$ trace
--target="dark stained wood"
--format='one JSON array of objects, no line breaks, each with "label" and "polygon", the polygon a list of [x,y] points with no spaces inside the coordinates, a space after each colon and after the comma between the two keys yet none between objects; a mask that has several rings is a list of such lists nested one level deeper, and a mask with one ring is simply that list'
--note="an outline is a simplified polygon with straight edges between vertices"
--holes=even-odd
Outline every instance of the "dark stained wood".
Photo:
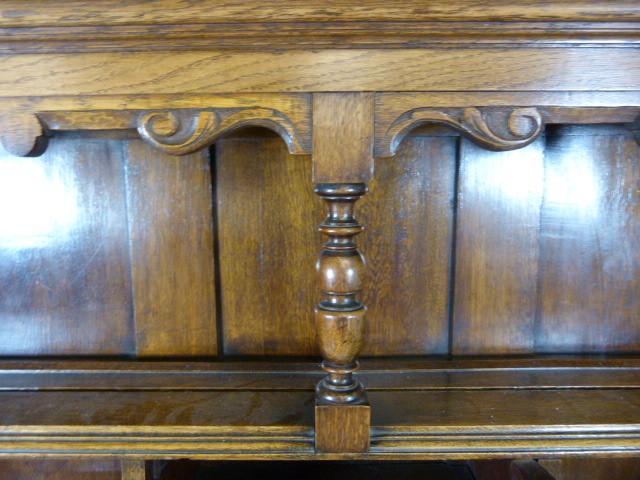
[{"label": "dark stained wood", "polygon": [[134,459],[123,459],[121,462],[121,480],[146,480],[146,468],[144,460]]},{"label": "dark stained wood", "polygon": [[313,98],[313,181],[317,183],[351,183],[368,182],[372,180],[374,164],[373,155],[374,95],[370,93],[314,93]]},{"label": "dark stained wood", "polygon": [[555,459],[540,459],[539,462],[547,471],[553,475],[556,480],[605,480],[616,479],[635,480],[640,479],[640,457],[636,456],[632,458],[590,458],[586,457]]},{"label": "dark stained wood", "polygon": [[498,459],[494,460],[476,460],[468,461],[467,463],[474,476],[475,480],[511,480],[510,465],[512,460],[506,459]]},{"label": "dark stained wood", "polygon": [[338,462],[312,461],[296,461],[280,462],[252,461],[234,462],[230,461],[202,462],[184,461],[170,462],[160,480],[210,480],[222,478],[260,478],[264,480],[322,480],[330,478],[339,478],[348,480],[473,480],[473,476],[466,465],[449,462],[364,462],[360,461]]},{"label": "dark stained wood", "polygon": [[[46,454],[50,455],[113,454],[124,451],[147,458],[191,458],[198,459],[231,458],[313,458],[313,391],[278,391],[166,392],[89,392],[0,392],[0,454]],[[640,448],[640,426],[628,421],[639,416],[640,394],[639,389],[537,390],[490,389],[479,391],[464,390],[409,392],[392,390],[370,393],[372,434],[370,452],[365,454],[324,454],[322,459],[472,459],[575,454],[634,455]],[[517,404],[517,409],[504,407]]]},{"label": "dark stained wood", "polygon": [[368,306],[366,335],[363,356],[444,354],[448,352],[449,297],[457,142],[457,136],[420,136],[407,138],[394,158],[376,158],[376,174],[369,193],[358,203],[358,217],[367,229],[361,236],[361,248],[368,260],[367,275],[369,287],[363,291],[363,302]]},{"label": "dark stained wood", "polygon": [[207,151],[177,158],[163,153],[138,140],[132,140],[125,143],[132,275],[136,332],[136,353],[140,356],[192,356],[213,355],[217,354],[212,197],[210,164]]},{"label": "dark stained wood", "polygon": [[[309,308],[315,301],[313,278],[313,262],[322,242],[319,234],[312,243],[308,234],[323,215],[323,205],[309,188],[310,159],[288,155],[281,140],[259,133],[252,137],[227,139],[217,142],[217,189],[223,322],[226,354],[317,355],[313,315]],[[372,185],[372,191],[359,201],[357,217],[372,228],[359,236],[368,262],[367,278],[377,287],[363,290],[363,301],[368,306],[364,355],[414,355],[426,353],[446,353],[448,346],[448,301],[455,170],[456,137],[411,137],[406,140],[400,153],[392,159],[376,159],[376,178]],[[285,177],[296,202],[288,201],[290,193],[281,183]],[[287,262],[266,261],[275,258],[290,258]],[[397,229],[404,233],[395,237],[390,233]]]},{"label": "dark stained wood", "polygon": [[532,353],[534,348],[534,332],[537,300],[536,295],[538,268],[538,246],[540,215],[544,177],[544,163],[543,143],[542,139],[517,152],[487,152],[465,140],[461,145],[457,224],[455,289],[452,334],[453,354]]},{"label": "dark stained wood", "polygon": [[216,144],[216,198],[219,235],[219,257],[224,354],[261,355],[317,355],[316,336],[313,315],[316,289],[313,268],[321,243],[321,236],[314,232],[318,221],[324,214],[323,204],[313,193],[310,158],[289,155],[282,139],[261,135],[255,137],[223,140]]},{"label": "dark stained wood", "polygon": [[[322,375],[316,363],[278,362],[227,362],[181,362],[113,361],[105,362],[71,361],[53,362],[31,361],[5,361],[0,364],[0,391],[124,390],[290,390],[312,390]],[[355,375],[372,390],[459,390],[514,389],[526,390],[572,388],[577,389],[612,388],[640,388],[640,363],[639,359],[577,360],[505,360],[412,361],[366,359]]]},{"label": "dark stained wood", "polygon": [[22,458],[8,460],[4,459],[0,460],[0,477],[4,480],[85,480],[89,477],[93,480],[122,480],[120,462],[114,459],[34,459]]},{"label": "dark stained wood", "polygon": [[516,460],[512,462],[510,468],[512,476],[511,477],[512,480],[558,480],[544,469],[539,463],[532,459],[528,459],[526,460]]},{"label": "dark stained wood", "polygon": [[353,184],[317,184],[315,191],[325,201],[328,214],[318,228],[328,241],[323,246],[316,265],[317,286],[321,294],[321,298],[315,309],[316,326],[319,348],[323,358],[322,367],[328,374],[318,385],[316,391],[318,404],[341,405],[366,403],[366,394],[361,383],[353,377],[353,373],[358,367],[357,359],[364,342],[366,308],[360,298],[363,289],[366,266],[364,258],[359,251],[356,236],[363,231],[363,227],[354,215],[355,204],[367,191],[366,185],[362,183]]},{"label": "dark stained wood", "polygon": [[638,321],[640,280],[640,193],[638,189],[640,148],[629,132],[601,127],[563,128],[550,133],[545,156],[545,186],[540,228],[539,319],[536,334],[536,350],[542,352],[640,351],[640,325]]},{"label": "dark stained wood", "polygon": [[351,405],[347,406],[329,405],[315,405],[315,449],[317,453],[363,453],[369,451],[371,409],[369,405]]},{"label": "dark stained wood", "polygon": [[118,141],[90,141],[54,140],[44,156],[37,159],[16,158],[5,154],[0,159],[0,194],[2,205],[0,217],[0,315],[2,326],[0,330],[0,353],[4,355],[110,355],[131,354],[134,350],[134,335],[132,322],[123,169],[121,147]]}]

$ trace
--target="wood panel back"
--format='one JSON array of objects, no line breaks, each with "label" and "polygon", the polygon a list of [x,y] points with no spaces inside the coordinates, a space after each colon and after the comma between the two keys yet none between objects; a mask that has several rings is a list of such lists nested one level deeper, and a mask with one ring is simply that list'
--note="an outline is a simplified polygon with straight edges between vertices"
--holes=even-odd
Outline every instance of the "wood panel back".
[{"label": "wood panel back", "polygon": [[122,480],[120,460],[114,459],[32,459],[6,459],[0,460],[0,477],[4,480],[84,480],[88,478],[95,480]]},{"label": "wood panel back", "polygon": [[461,143],[457,222],[455,287],[452,349],[454,354],[529,353],[533,351],[536,304],[536,285],[538,269],[538,228],[544,177],[544,146],[541,140],[520,150],[511,152],[489,152],[465,140]]},{"label": "wood panel back", "polygon": [[[218,141],[216,178],[222,308],[225,353],[235,355],[315,355],[317,351],[312,307],[316,301],[313,267],[322,241],[316,227],[324,217],[322,202],[313,195],[310,159],[289,155],[280,139],[257,136],[252,138],[235,138]],[[410,137],[399,155],[392,159],[377,159],[377,177],[371,185],[371,192],[360,201],[355,213],[367,228],[360,239],[369,266],[362,299],[368,307],[364,355],[410,355],[446,353],[448,348],[448,287],[451,250],[456,137]]]},{"label": "wood panel back", "polygon": [[314,266],[322,241],[316,225],[325,217],[322,202],[314,195],[311,180],[311,161],[309,157],[289,155],[284,143],[279,137],[260,133],[253,137],[224,139],[216,143],[216,199],[219,236],[219,255],[222,327],[225,355],[308,355],[317,353],[313,309],[316,294]]},{"label": "wood panel back", "polygon": [[540,236],[539,309],[535,342],[537,352],[636,352],[640,351],[640,233],[640,148],[628,131],[620,129],[563,127],[549,135],[545,155],[545,188],[541,211]]},{"label": "wood panel back", "polygon": [[35,158],[17,158],[5,154],[0,157],[0,293],[0,355],[58,355],[89,354],[112,355],[134,353],[134,343],[128,263],[128,246],[122,153],[119,141],[54,139],[43,157]]},{"label": "wood panel back", "polygon": [[153,148],[141,140],[125,141],[127,190],[131,244],[131,264],[136,332],[136,353],[140,356],[200,356],[215,355],[217,350],[212,199],[210,161],[207,151],[179,157],[168,155]]},{"label": "wood panel back", "polygon": [[376,159],[376,173],[368,194],[361,200],[357,213],[366,230],[362,236],[361,246],[368,262],[367,278],[363,297],[368,309],[367,318],[367,334],[363,353],[370,356],[447,354],[449,347],[449,290],[453,229],[454,197],[458,136],[415,136],[406,139],[396,157]]},{"label": "wood panel back", "polygon": [[486,152],[465,143],[462,150],[458,202],[453,338],[453,354],[636,352],[640,349],[640,325],[637,321],[640,305],[637,298],[640,285],[640,193],[637,187],[640,176],[638,164],[639,148],[629,132],[620,127],[568,127],[549,127],[546,136],[523,150],[509,153]]}]

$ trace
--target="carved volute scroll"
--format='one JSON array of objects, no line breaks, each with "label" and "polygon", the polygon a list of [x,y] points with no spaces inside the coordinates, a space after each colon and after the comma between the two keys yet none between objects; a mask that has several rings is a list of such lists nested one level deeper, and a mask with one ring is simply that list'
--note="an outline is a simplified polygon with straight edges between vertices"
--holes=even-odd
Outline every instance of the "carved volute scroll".
[{"label": "carved volute scroll", "polygon": [[536,108],[502,108],[486,107],[482,108],[470,107],[468,108],[416,108],[406,112],[398,117],[386,130],[379,146],[379,153],[383,156],[390,156],[394,155],[405,136],[413,129],[421,125],[433,123],[449,126],[459,131],[464,135],[480,145],[491,150],[503,151],[521,148],[535,141],[543,130],[544,124],[541,114]]},{"label": "carved volute scroll", "polygon": [[353,376],[353,372],[358,368],[357,357],[364,343],[364,320],[366,308],[358,298],[362,288],[365,265],[365,261],[354,238],[364,228],[353,215],[354,203],[368,191],[366,185],[362,183],[356,184],[318,184],[315,192],[324,199],[328,208],[328,216],[320,225],[319,230],[328,237],[317,263],[318,286],[323,296],[315,311],[320,350],[324,359],[323,366],[328,375],[317,385],[316,394],[318,404],[339,405],[366,403],[365,389]]},{"label": "carved volute scroll", "polygon": [[308,153],[303,140],[294,123],[284,114],[274,109],[255,107],[247,108],[197,110],[193,109],[165,110],[145,112],[139,115],[137,127],[141,137],[162,151],[175,155],[185,155],[206,147],[210,145],[224,134],[245,126],[260,126],[268,128],[279,134],[284,140],[291,154],[303,154]]},{"label": "carved volute scroll", "polygon": [[0,118],[0,140],[7,151],[12,154],[18,156],[36,156],[40,155],[45,151],[47,144],[47,139],[44,133],[42,124],[35,114],[28,112],[18,112],[4,115]]}]

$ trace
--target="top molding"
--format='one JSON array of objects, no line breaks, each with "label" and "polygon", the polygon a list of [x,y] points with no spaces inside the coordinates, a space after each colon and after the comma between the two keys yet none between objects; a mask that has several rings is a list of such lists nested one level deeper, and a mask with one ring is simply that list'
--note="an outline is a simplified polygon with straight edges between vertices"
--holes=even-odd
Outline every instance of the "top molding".
[{"label": "top molding", "polygon": [[499,46],[617,45],[626,46],[640,43],[640,6],[636,0],[622,0],[603,2],[568,0],[561,2],[525,0],[518,2],[503,0],[481,2],[468,0],[433,0],[429,2],[365,0],[356,5],[346,0],[327,2],[237,0],[231,3],[212,0],[186,1],[153,0],[146,2],[131,2],[126,0],[64,1],[0,1],[0,53],[27,53],[172,49],[238,49],[365,48],[414,48],[424,46],[494,45]]}]

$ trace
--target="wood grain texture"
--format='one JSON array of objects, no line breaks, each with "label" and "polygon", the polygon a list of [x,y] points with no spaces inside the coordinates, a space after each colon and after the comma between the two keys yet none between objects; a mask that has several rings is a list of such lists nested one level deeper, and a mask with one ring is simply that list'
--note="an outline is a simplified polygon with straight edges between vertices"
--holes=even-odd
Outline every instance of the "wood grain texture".
[{"label": "wood grain texture", "polygon": [[[121,454],[149,458],[239,459],[318,458],[313,451],[313,391],[285,391],[259,392],[15,392],[1,392],[0,455],[18,455],[82,456],[101,454]],[[562,389],[521,391],[509,389],[475,391],[413,392],[394,391],[370,392],[372,411],[372,440],[370,452],[365,454],[324,454],[322,459],[471,459],[534,456],[599,454],[609,456],[635,455],[640,449],[640,425],[628,421],[639,417],[638,389],[570,390]],[[504,405],[518,405],[517,410]]]},{"label": "wood grain texture", "polygon": [[541,352],[638,351],[640,347],[640,334],[638,292],[640,288],[640,219],[640,194],[638,190],[640,148],[629,133],[624,130],[568,127],[557,130],[549,139],[545,155],[545,186],[541,217],[539,293],[539,317],[536,334],[536,350]]},{"label": "wood grain texture", "polygon": [[[120,391],[233,390],[312,390],[322,375],[316,362],[308,363],[249,361],[235,362],[228,360],[220,362],[152,362],[139,360],[134,362],[116,361],[103,362],[93,361],[5,361],[0,364],[0,390],[5,391],[95,391],[116,390]],[[464,360],[366,359],[355,375],[372,390],[466,390],[509,389],[515,390],[590,389],[640,389],[640,359],[595,360],[555,359]]]},{"label": "wood grain texture", "polygon": [[371,409],[369,405],[351,405],[347,406],[327,405],[315,405],[315,449],[317,453],[363,453],[369,451]]},{"label": "wood grain texture", "polygon": [[144,460],[128,459],[123,459],[121,462],[121,480],[146,480],[145,462]]},{"label": "wood grain texture", "polygon": [[457,136],[422,136],[408,138],[394,158],[376,158],[376,173],[368,195],[361,200],[357,215],[368,228],[362,235],[362,249],[368,259],[368,280],[369,288],[365,288],[363,299],[368,308],[366,337],[363,356],[445,354],[448,350],[449,290],[457,145]]},{"label": "wood grain texture", "polygon": [[321,244],[320,234],[316,233],[316,224],[323,216],[324,209],[321,201],[314,196],[311,180],[311,161],[309,157],[290,156],[282,140],[260,134],[254,138],[221,140],[216,146],[216,192],[219,233],[219,258],[221,283],[224,348],[225,354],[260,355],[309,355],[317,352],[313,312],[315,293],[314,263]]},{"label": "wood grain texture", "polygon": [[[290,156],[279,139],[261,136],[223,140],[217,143],[217,188],[223,321],[226,353],[250,355],[316,355],[317,351],[311,306],[316,302],[313,280],[313,262],[323,240],[315,231],[317,219],[323,217],[323,204],[312,194],[309,159]],[[363,300],[368,306],[364,355],[414,355],[426,353],[446,353],[448,346],[448,288],[452,230],[456,137],[412,138],[395,159],[378,159],[376,176],[370,193],[360,201],[363,205],[356,216],[370,227],[361,235],[362,247],[369,264],[367,276],[373,287],[363,292]],[[285,262],[267,261],[267,257],[289,259]],[[295,195],[295,203],[288,200],[290,195]],[[287,178],[286,189],[281,178]]]},{"label": "wood grain texture", "polygon": [[213,225],[211,178],[208,152],[203,152],[177,158],[160,152],[138,140],[132,140],[125,143],[126,162],[128,215],[131,243],[132,286],[135,310],[136,340],[136,353],[140,356],[192,356],[215,355],[217,351]]},{"label": "wood grain texture", "polygon": [[313,181],[317,183],[366,183],[372,180],[373,173],[373,154],[374,98],[372,93],[315,93],[313,97]]},{"label": "wood grain texture", "polygon": [[120,461],[113,459],[22,459],[9,460],[5,459],[0,460],[0,475],[3,480],[85,480],[89,477],[93,480],[121,480]]},{"label": "wood grain texture", "polygon": [[124,190],[123,161],[119,142],[90,140],[80,142],[69,140],[54,140],[47,154],[37,159],[20,159],[4,154],[0,159],[0,194],[2,206],[0,213],[0,314],[2,321],[0,336],[0,352],[4,355],[127,355],[133,353],[134,343],[128,263],[126,217]]},{"label": "wood grain texture", "polygon": [[0,26],[40,26],[119,25],[132,23],[132,19],[141,24],[176,23],[174,24],[273,21],[287,22],[292,21],[322,22],[327,21],[389,21],[393,20],[422,21],[515,21],[532,20],[588,22],[593,21],[640,21],[637,5],[633,0],[618,0],[595,4],[586,0],[566,0],[561,3],[524,0],[516,4],[503,0],[495,2],[474,2],[469,0],[454,2],[438,0],[419,6],[408,0],[395,1],[391,4],[380,0],[367,0],[355,6],[347,0],[310,4],[300,0],[283,2],[278,0],[259,2],[252,0],[238,0],[232,3],[222,4],[215,0],[185,1],[153,0],[142,4],[125,0],[101,0],[97,1],[65,0],[52,4],[43,0],[32,1],[26,6],[18,0],[6,0],[1,3],[2,18]]},{"label": "wood grain texture", "polygon": [[515,460],[512,462],[510,467],[512,480],[556,480],[556,478],[549,473],[545,468],[536,461],[532,459],[523,459],[521,460]]},{"label": "wood grain texture", "polygon": [[[0,57],[0,86],[3,96],[23,96],[25,91],[35,96],[62,95],[149,94],[210,93],[334,92],[391,91],[495,91],[506,90],[529,91],[636,91],[640,74],[640,51],[636,49],[616,48],[525,48],[521,49],[491,48],[459,48],[461,49],[345,50],[290,51],[285,55],[275,52],[254,52],[250,53],[219,51],[193,52],[161,52],[61,55],[13,55]],[[105,78],[97,83],[94,78]]]},{"label": "wood grain texture", "polygon": [[614,459],[604,458],[590,458],[586,457],[558,459],[540,459],[539,462],[547,471],[553,475],[556,480],[572,480],[576,479],[585,480],[597,480],[624,479],[635,480],[640,478],[640,458],[636,456],[631,458],[618,458]]},{"label": "wood grain texture", "polygon": [[454,354],[533,353],[537,301],[538,247],[540,215],[544,178],[543,142],[541,140],[519,151],[498,153],[484,151],[464,140],[462,144],[458,201],[455,290],[452,345]]}]

